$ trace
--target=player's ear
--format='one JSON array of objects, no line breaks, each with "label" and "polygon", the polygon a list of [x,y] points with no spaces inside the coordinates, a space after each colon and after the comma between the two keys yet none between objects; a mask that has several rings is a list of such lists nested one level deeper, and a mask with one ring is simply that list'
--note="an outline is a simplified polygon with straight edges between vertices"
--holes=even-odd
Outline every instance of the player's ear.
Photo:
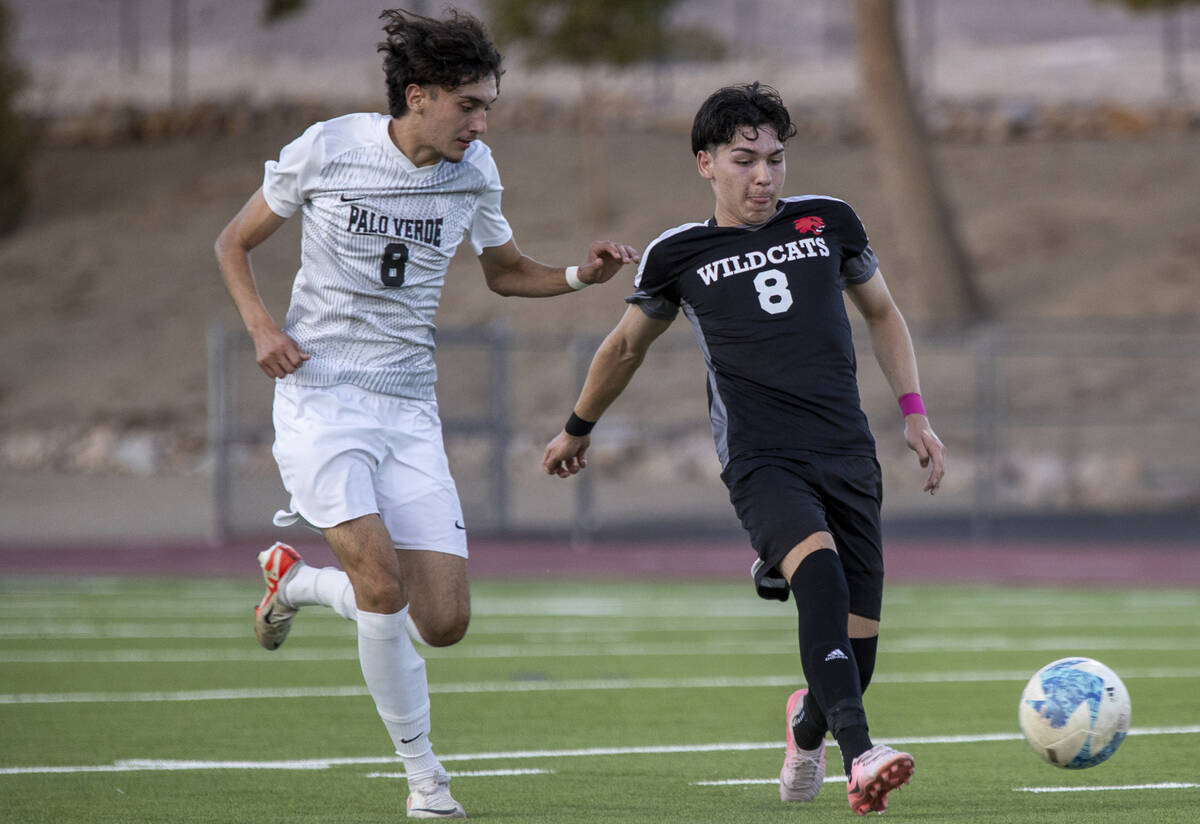
[{"label": "player's ear", "polygon": [[712,180],[714,176],[712,169],[715,159],[712,154],[704,150],[700,150],[697,154],[697,166],[700,175],[706,179]]},{"label": "player's ear", "polygon": [[408,109],[419,114],[423,111],[429,96],[425,88],[418,84],[414,83],[410,83],[405,89],[405,96]]}]

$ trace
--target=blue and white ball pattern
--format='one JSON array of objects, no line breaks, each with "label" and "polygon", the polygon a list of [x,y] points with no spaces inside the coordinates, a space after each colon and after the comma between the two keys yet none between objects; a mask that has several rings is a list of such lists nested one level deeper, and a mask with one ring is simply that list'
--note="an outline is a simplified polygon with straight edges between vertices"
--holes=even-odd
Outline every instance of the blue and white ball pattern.
[{"label": "blue and white ball pattern", "polygon": [[1028,682],[1022,694],[1019,706],[1019,720],[1021,728],[1032,749],[1051,765],[1068,769],[1082,769],[1095,766],[1107,760],[1122,743],[1130,726],[1131,706],[1127,690],[1117,675],[1102,663],[1088,658],[1074,657],[1057,660],[1040,669]]}]

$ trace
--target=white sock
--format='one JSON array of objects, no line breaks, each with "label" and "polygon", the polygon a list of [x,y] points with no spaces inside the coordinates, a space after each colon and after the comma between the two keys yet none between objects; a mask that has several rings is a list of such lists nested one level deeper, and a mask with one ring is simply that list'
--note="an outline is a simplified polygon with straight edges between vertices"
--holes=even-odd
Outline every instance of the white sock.
[{"label": "white sock", "polygon": [[442,765],[431,749],[426,754],[415,758],[404,757],[405,771],[405,776],[409,783],[434,776]]},{"label": "white sock", "polygon": [[430,644],[422,636],[411,615],[408,615],[406,621],[406,629],[409,636],[412,640],[427,646]]},{"label": "white sock", "polygon": [[330,607],[339,615],[349,620],[356,620],[357,607],[353,590],[348,577],[344,571],[333,567],[316,568],[308,565],[302,565],[296,572],[282,594],[284,603],[295,608],[317,605]]},{"label": "white sock", "polygon": [[437,762],[433,755],[429,739],[430,721],[430,706],[424,661],[416,651],[405,628],[408,606],[397,613],[385,614],[357,611],[357,623],[360,665],[369,691],[376,704],[377,710],[395,745],[397,754],[405,761],[406,772],[410,777],[436,769]]}]

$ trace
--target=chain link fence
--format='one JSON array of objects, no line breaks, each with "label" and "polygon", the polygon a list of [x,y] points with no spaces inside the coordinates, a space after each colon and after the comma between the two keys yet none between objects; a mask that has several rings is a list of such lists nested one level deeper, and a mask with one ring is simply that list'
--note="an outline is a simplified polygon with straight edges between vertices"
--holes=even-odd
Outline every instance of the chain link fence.
[{"label": "chain link fence", "polygon": [[[885,485],[885,518],[893,529],[951,529],[978,539],[993,537],[1008,524],[1067,519],[1090,521],[1096,530],[1192,530],[1200,525],[1200,327],[1093,320],[1013,323],[952,332],[914,328],[924,391],[935,428],[950,450],[946,484],[934,499],[921,492],[924,474],[904,444],[894,399],[874,360],[864,328],[856,328],[862,399],[878,444]],[[472,533],[485,535],[568,534],[580,541],[600,535],[737,534],[738,527],[721,480],[706,413],[704,364],[688,329],[679,323],[655,344],[634,381],[596,428],[588,471],[567,481],[540,472],[541,451],[568,414],[599,338],[594,336],[524,336],[502,326],[438,331],[439,397],[447,451]],[[267,532],[272,511],[286,503],[271,456],[270,386],[257,369],[245,333],[213,326],[209,340],[214,536],[220,539]]]}]

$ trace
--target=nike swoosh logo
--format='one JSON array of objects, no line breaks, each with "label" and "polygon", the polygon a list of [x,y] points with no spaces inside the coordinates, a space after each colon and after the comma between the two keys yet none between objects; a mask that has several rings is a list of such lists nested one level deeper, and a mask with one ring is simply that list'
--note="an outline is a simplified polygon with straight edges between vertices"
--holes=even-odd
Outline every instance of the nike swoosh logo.
[{"label": "nike swoosh logo", "polygon": [[465,525],[460,521],[456,520],[455,523],[455,527],[462,530],[465,530]]},{"label": "nike swoosh logo", "polygon": [[349,197],[343,194],[339,197],[342,202],[349,202],[356,201],[364,199],[369,196],[364,195],[364,196]]},{"label": "nike swoosh logo", "polygon": [[421,737],[424,733],[422,732],[412,738],[408,739],[401,738],[401,743],[404,744],[411,743]]}]

